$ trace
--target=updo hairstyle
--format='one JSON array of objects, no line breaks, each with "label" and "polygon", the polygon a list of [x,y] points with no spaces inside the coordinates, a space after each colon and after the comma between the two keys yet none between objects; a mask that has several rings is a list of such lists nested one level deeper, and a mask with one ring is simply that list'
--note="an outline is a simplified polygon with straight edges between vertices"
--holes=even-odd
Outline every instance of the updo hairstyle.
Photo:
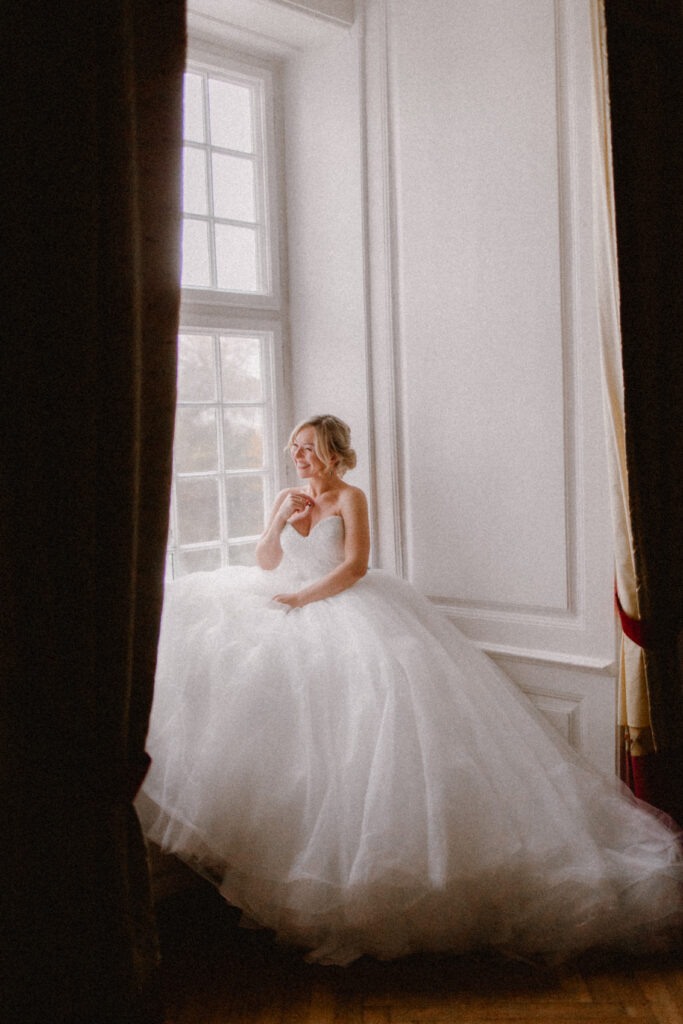
[{"label": "updo hairstyle", "polygon": [[356,465],[356,452],[350,445],[350,429],[344,421],[332,415],[321,415],[312,417],[301,422],[294,428],[290,436],[286,450],[290,450],[293,443],[298,433],[307,426],[315,429],[315,451],[317,456],[324,465],[327,472],[336,472],[341,478],[347,470],[353,469]]}]

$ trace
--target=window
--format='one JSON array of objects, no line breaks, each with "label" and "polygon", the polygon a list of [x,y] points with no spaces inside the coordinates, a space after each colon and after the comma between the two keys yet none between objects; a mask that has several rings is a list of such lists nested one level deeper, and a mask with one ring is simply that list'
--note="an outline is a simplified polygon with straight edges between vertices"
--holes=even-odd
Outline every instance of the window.
[{"label": "window", "polygon": [[267,78],[233,72],[220,75],[196,67],[185,74],[183,173],[183,286],[245,293],[264,294],[270,291],[272,252],[269,242],[269,214],[266,189],[268,149],[265,127]]},{"label": "window", "polygon": [[281,215],[275,185],[277,174],[273,122],[273,71],[233,61],[222,63],[190,62],[185,75],[183,168],[183,253],[181,326],[178,342],[178,395],[171,508],[171,528],[167,572],[172,576],[234,564],[253,564],[256,541],[281,479],[280,424],[283,322],[279,288],[278,228]]}]

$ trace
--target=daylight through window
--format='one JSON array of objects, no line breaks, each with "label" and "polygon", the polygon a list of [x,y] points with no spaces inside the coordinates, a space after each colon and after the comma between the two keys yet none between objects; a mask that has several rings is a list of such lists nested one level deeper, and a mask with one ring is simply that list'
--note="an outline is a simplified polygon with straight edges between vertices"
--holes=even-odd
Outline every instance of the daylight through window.
[{"label": "daylight through window", "polygon": [[181,327],[178,342],[178,386],[168,574],[175,576],[230,564],[253,564],[255,545],[278,483],[277,416],[281,359],[282,326],[278,291],[277,232],[278,211],[273,189],[275,152],[272,126],[272,79],[270,71],[228,62],[222,67],[192,63],[185,74],[183,172],[183,251]]}]

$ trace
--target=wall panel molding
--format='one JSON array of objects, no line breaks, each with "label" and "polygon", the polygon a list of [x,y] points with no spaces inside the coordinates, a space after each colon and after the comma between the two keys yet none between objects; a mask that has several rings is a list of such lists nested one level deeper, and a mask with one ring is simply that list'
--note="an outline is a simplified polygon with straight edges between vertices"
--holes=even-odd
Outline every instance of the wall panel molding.
[{"label": "wall panel molding", "polygon": [[476,646],[494,659],[501,658],[521,663],[530,664],[552,668],[560,667],[575,671],[603,674],[610,677],[614,675],[617,669],[616,659],[611,659],[577,655],[569,655],[564,653],[539,649],[530,649],[481,641],[474,641]]},{"label": "wall panel molding", "polygon": [[567,611],[580,621],[585,611],[584,540],[585,508],[585,480],[583,472],[582,403],[581,387],[582,371],[578,308],[580,255],[576,227],[578,218],[576,128],[571,86],[572,37],[566,14],[567,0],[554,0],[558,171],[558,209],[560,236],[560,273],[563,379],[563,416],[564,424]]},{"label": "wall panel molding", "polygon": [[581,722],[582,698],[569,695],[560,695],[550,692],[526,690],[527,695],[534,705],[558,731],[569,745],[579,752],[581,743]]},{"label": "wall panel molding", "polygon": [[405,520],[407,495],[403,475],[402,429],[399,399],[401,366],[400,361],[397,232],[391,88],[389,66],[389,34],[387,0],[368,0],[363,21],[363,91],[365,102],[365,214],[367,253],[366,263],[368,306],[368,356],[372,396],[369,401],[371,449],[374,453],[373,486],[375,500],[373,561],[375,565],[403,577],[405,573]]},{"label": "wall panel molding", "polygon": [[[538,652],[558,650],[562,656],[591,658],[598,648],[606,652],[592,667],[613,665],[610,608],[603,600],[609,601],[605,567],[611,556],[605,549],[606,529],[595,530],[595,514],[610,516],[605,493],[596,498],[595,487],[600,485],[599,446],[603,444],[599,398],[596,325],[592,304],[590,182],[586,177],[587,164],[585,52],[589,52],[589,1],[547,0],[554,27],[554,76],[556,112],[558,259],[560,290],[560,341],[563,450],[566,593],[560,606],[463,598],[455,592],[431,594],[431,599],[473,639],[510,650],[516,648]],[[367,354],[372,390],[368,406],[374,458],[373,496],[375,508],[373,564],[411,579],[411,490],[406,457],[405,372],[402,360],[402,310],[411,297],[402,294],[401,211],[398,205],[396,170],[399,108],[392,66],[392,28],[401,8],[382,0],[368,0],[364,14],[364,46],[361,58],[365,97],[366,267],[368,303]],[[430,12],[438,10],[438,4],[429,3]]]},{"label": "wall panel molding", "polygon": [[561,309],[562,397],[563,402],[565,555],[567,584],[564,607],[490,601],[472,601],[455,596],[429,595],[431,600],[455,618],[528,625],[569,627],[580,632],[584,624],[586,584],[584,566],[585,482],[582,471],[582,421],[580,317],[577,308],[580,293],[578,279],[581,258],[576,229],[578,214],[576,161],[577,155],[575,112],[573,105],[571,70],[574,44],[568,0],[552,0],[555,32],[555,95],[557,122],[558,208],[560,246],[558,254]]},{"label": "wall panel molding", "polygon": [[616,698],[616,681],[613,673],[602,667],[593,668],[587,664],[551,662],[546,657],[535,661],[526,657],[517,658],[514,654],[490,652],[492,659],[521,689],[540,713],[578,753],[590,760],[600,770],[612,775],[617,769],[617,749],[615,724]]}]

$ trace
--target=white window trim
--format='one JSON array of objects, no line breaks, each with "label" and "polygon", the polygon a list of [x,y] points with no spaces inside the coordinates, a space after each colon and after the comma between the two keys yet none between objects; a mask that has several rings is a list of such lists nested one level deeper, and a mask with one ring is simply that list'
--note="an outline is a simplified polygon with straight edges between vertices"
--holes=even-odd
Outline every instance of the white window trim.
[{"label": "white window trim", "polygon": [[266,208],[266,216],[270,225],[267,241],[270,247],[266,263],[269,269],[268,292],[256,293],[244,293],[196,288],[182,288],[181,318],[185,308],[196,304],[207,308],[270,309],[282,313],[283,304],[281,267],[283,256],[282,236],[283,228],[281,212],[284,198],[278,182],[277,167],[284,159],[275,125],[275,83],[276,69],[273,63],[260,58],[248,59],[242,54],[233,55],[232,51],[207,44],[189,44],[185,69],[191,71],[193,65],[199,65],[203,70],[220,76],[228,72],[232,78],[242,76],[252,80],[256,71],[264,82],[264,100],[263,123],[260,127],[266,155],[266,178],[263,191]]},{"label": "white window trim", "polygon": [[[269,277],[268,293],[242,293],[195,288],[182,288],[179,327],[179,334],[203,333],[268,332],[273,336],[267,357],[269,367],[264,377],[269,393],[263,397],[270,411],[268,428],[264,435],[265,463],[271,471],[264,475],[264,512],[266,516],[278,491],[287,484],[287,464],[284,449],[291,412],[291,397],[285,388],[289,363],[287,309],[282,283],[286,278],[284,239],[284,189],[281,182],[284,165],[284,151],[275,116],[276,91],[281,85],[278,62],[235,52],[230,48],[192,41],[188,48],[187,71],[197,66],[209,74],[253,77],[256,72],[264,82],[264,96],[262,134],[266,155],[265,166],[264,197],[268,215]],[[167,575],[175,575],[174,563],[179,546],[175,486],[171,514]],[[212,547],[210,542],[182,546],[182,551]],[[239,475],[250,475],[243,470]]]}]

